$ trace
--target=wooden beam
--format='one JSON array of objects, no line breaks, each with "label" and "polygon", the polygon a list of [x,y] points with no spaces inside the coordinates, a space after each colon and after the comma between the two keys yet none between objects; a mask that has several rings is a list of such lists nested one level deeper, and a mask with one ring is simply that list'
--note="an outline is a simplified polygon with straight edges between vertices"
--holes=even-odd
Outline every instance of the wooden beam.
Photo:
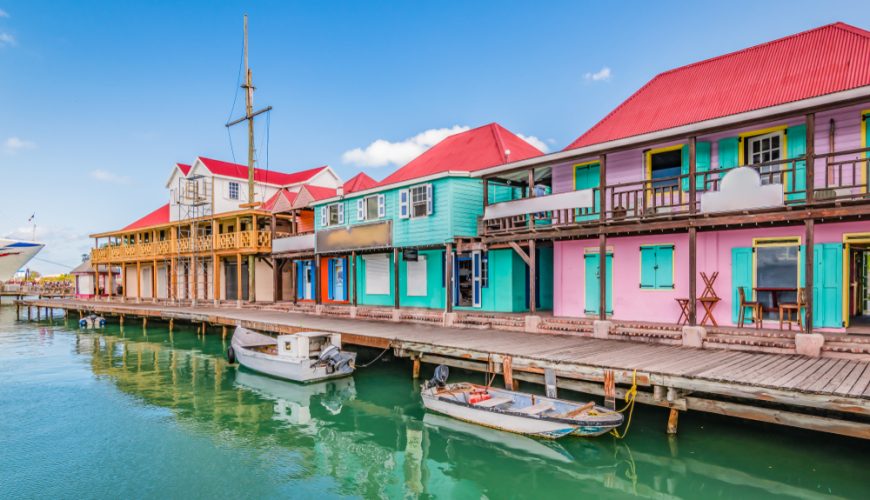
[{"label": "wooden beam", "polygon": [[400,304],[400,290],[399,267],[399,248],[393,248],[393,280],[394,302],[394,308],[399,310]]},{"label": "wooden beam", "polygon": [[688,236],[689,238],[689,287],[688,324],[694,327],[697,323],[697,234],[697,229],[694,227],[690,227]]},{"label": "wooden beam", "polygon": [[[507,242],[513,250],[518,254],[527,265],[531,266],[530,256],[520,247],[518,243],[514,241]],[[532,241],[534,240],[529,240]]]},{"label": "wooden beam", "polygon": [[536,301],[536,275],[537,271],[536,266],[536,244],[535,240],[529,240],[529,253],[527,262],[529,269],[529,310],[533,315],[536,311],[537,306]]},{"label": "wooden beam", "polygon": [[221,299],[221,257],[217,255],[214,255],[213,260],[213,300],[216,305]]},{"label": "wooden beam", "polygon": [[599,211],[600,209],[599,218],[600,221],[605,221],[607,212],[606,197],[607,186],[606,181],[606,155],[602,154],[599,158]]},{"label": "wooden beam", "polygon": [[806,190],[806,202],[811,205],[814,201],[815,181],[814,173],[815,167],[815,150],[814,146],[815,140],[815,113],[809,113],[806,117],[806,140],[805,153],[806,159],[805,172],[806,178],[805,182]]},{"label": "wooden beam", "polygon": [[243,292],[242,281],[243,277],[242,270],[242,255],[239,253],[236,254],[237,267],[236,271],[237,275],[237,284],[236,282],[237,290],[237,305],[241,306],[243,298]]},{"label": "wooden beam", "polygon": [[357,295],[357,278],[356,274],[357,270],[356,259],[357,261],[357,255],[355,249],[351,254],[350,276],[351,282],[352,304],[355,308],[358,304]]},{"label": "wooden beam", "polygon": [[607,278],[607,268],[606,235],[602,233],[599,237],[599,294],[600,292],[599,317],[600,320],[606,320]]},{"label": "wooden beam", "polygon": [[486,177],[483,180],[483,208],[485,212],[485,210],[489,203],[489,195],[488,191],[489,185],[489,181]]},{"label": "wooden beam", "polygon": [[814,221],[808,218],[805,222],[805,251],[806,255],[804,256],[805,264],[805,294],[806,302],[805,307],[806,311],[805,316],[805,329],[806,333],[813,333],[813,311],[814,263]]},{"label": "wooden beam", "polygon": [[320,270],[320,265],[321,257],[319,254],[315,254],[313,259],[314,263],[314,279],[313,279],[315,299],[315,304],[322,304],[322,296],[320,288],[321,287]]},{"label": "wooden beam", "polygon": [[453,280],[453,247],[452,243],[447,243],[445,249],[445,267],[444,265],[445,273],[444,279],[445,287],[445,311],[448,313],[452,312],[453,308],[452,300],[453,296],[452,290],[453,286],[452,282]]}]

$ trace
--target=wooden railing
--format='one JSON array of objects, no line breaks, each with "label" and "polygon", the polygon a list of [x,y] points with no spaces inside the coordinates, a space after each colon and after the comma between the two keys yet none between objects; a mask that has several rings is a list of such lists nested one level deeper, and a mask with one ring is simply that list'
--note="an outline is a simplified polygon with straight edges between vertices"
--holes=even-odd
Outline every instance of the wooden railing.
[{"label": "wooden railing", "polygon": [[162,259],[169,258],[176,254],[202,253],[216,251],[271,252],[271,234],[267,231],[247,231],[240,232],[201,236],[193,238],[181,238],[174,240],[163,240],[145,243],[112,245],[91,250],[91,258],[94,263],[117,263],[140,260]]},{"label": "wooden railing", "polygon": [[[870,201],[867,184],[870,177],[870,148],[814,155],[811,167],[804,157],[748,165],[759,174],[762,184],[775,184],[783,186],[783,203],[788,206],[806,205],[808,197],[806,170],[813,167],[815,176],[812,204],[817,205],[839,201]],[[690,181],[688,174],[652,180],[642,180],[605,186],[603,222],[642,221],[690,215],[693,211],[690,202]],[[482,221],[479,225],[480,235],[487,236],[529,232],[549,228],[602,224],[599,189],[593,189],[594,207],[544,211],[528,214],[515,215]],[[719,190],[722,179],[732,168],[717,168],[695,174],[695,211],[700,210],[700,198],[705,191]]]}]

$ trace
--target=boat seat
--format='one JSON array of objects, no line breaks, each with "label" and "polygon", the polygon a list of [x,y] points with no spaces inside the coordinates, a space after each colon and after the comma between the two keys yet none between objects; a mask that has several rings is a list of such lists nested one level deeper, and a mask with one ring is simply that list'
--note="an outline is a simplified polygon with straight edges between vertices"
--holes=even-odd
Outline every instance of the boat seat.
[{"label": "boat seat", "polygon": [[513,401],[512,399],[504,397],[495,397],[489,399],[483,400],[474,404],[473,406],[485,408],[492,408],[508,403],[512,403]]},{"label": "boat seat", "polygon": [[516,410],[517,413],[521,413],[531,415],[538,415],[547,411],[554,409],[554,405],[550,402],[541,402],[531,406]]}]

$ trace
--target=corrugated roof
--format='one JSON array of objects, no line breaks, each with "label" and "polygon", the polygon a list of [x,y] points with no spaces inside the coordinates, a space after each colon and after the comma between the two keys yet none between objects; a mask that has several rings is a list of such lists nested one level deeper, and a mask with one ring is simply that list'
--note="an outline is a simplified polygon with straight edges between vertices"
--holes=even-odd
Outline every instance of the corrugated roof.
[{"label": "corrugated roof", "polygon": [[[318,173],[327,168],[327,165],[310,169],[292,173],[285,173],[257,168],[254,169],[254,177],[255,181],[284,186],[308,181]],[[248,166],[202,157],[198,159],[214,174],[237,178],[247,180],[248,176]]]},{"label": "corrugated roof", "polygon": [[[470,172],[510,162],[542,155],[542,152],[518,136],[496,123],[490,124],[450,136],[433,146],[413,160],[388,176],[377,185],[382,186],[428,176],[447,171]],[[506,151],[510,151],[510,155],[506,157]]]},{"label": "corrugated roof", "polygon": [[185,176],[187,176],[192,167],[190,167],[192,166],[187,164],[177,163],[177,166]]},{"label": "corrugated roof", "polygon": [[870,85],[870,32],[842,23],[835,23],[671,70],[658,75],[565,149],[573,149],[676,127]]},{"label": "corrugated roof", "polygon": [[123,228],[122,231],[126,231],[148,227],[160,224],[165,224],[169,222],[170,214],[170,206],[168,203]]},{"label": "corrugated roof", "polygon": [[377,185],[377,181],[366,174],[361,172],[353,177],[343,184],[343,193],[346,195],[356,191],[359,191],[371,188]]},{"label": "corrugated roof", "polygon": [[336,189],[317,186],[307,184],[302,186],[302,189],[304,189],[310,194],[314,201],[316,201],[336,196],[337,192]]},{"label": "corrugated roof", "polygon": [[275,193],[272,197],[265,201],[261,208],[262,210],[273,211],[271,212],[288,210],[290,209],[297,196],[297,192],[292,192],[285,189],[281,189]]}]

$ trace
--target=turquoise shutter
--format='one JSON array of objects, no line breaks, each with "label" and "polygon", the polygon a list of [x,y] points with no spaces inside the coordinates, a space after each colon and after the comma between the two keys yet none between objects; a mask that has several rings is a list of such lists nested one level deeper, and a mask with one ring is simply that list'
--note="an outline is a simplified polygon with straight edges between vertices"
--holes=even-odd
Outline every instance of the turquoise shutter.
[{"label": "turquoise shutter", "polygon": [[658,247],[656,253],[656,288],[661,289],[674,289],[674,284],[673,256],[674,246],[670,245]]},{"label": "turquoise shutter", "polygon": [[732,322],[737,325],[739,312],[739,300],[738,287],[743,287],[748,301],[753,300],[753,292],[752,288],[753,280],[753,248],[732,248]]},{"label": "turquoise shutter", "polygon": [[720,169],[726,169],[735,167],[739,165],[739,137],[722,138],[718,142],[718,163]]},{"label": "turquoise shutter", "polygon": [[640,251],[641,255],[641,277],[640,288],[645,289],[650,289],[655,288],[656,280],[656,272],[655,268],[656,262],[656,256],[655,247],[641,247]]},{"label": "turquoise shutter", "polygon": [[297,261],[293,264],[295,264],[296,268],[297,284],[297,292],[296,290],[297,299],[303,299],[304,283],[304,278],[302,266],[302,261]]},{"label": "turquoise shutter", "polygon": [[334,300],[335,298],[334,287],[335,289],[335,259],[331,258],[328,261],[328,300]]},{"label": "turquoise shutter", "polygon": [[838,243],[815,244],[814,251],[814,272],[813,305],[814,326],[838,328],[843,326],[842,312],[843,308],[842,267],[843,245]]},{"label": "turquoise shutter", "polygon": [[[805,125],[797,125],[799,126],[789,127],[786,131],[787,150],[786,153],[788,159],[805,156],[806,152],[806,129]],[[794,178],[789,177],[786,182],[786,189],[789,191],[799,191],[788,196],[788,200],[796,200],[805,199],[806,181],[806,161],[795,162]]]},{"label": "turquoise shutter", "polygon": [[[711,166],[711,143],[706,141],[696,142],[696,174],[709,171]],[[705,188],[704,176],[698,175],[696,178],[696,191],[703,191]]]},{"label": "turquoise shutter", "polygon": [[[689,149],[688,145],[683,145],[681,152],[682,155],[681,160],[681,174],[685,176],[689,174],[690,161],[689,154]],[[689,189],[689,181],[687,177],[684,177],[681,181],[682,190],[688,193]]]}]

